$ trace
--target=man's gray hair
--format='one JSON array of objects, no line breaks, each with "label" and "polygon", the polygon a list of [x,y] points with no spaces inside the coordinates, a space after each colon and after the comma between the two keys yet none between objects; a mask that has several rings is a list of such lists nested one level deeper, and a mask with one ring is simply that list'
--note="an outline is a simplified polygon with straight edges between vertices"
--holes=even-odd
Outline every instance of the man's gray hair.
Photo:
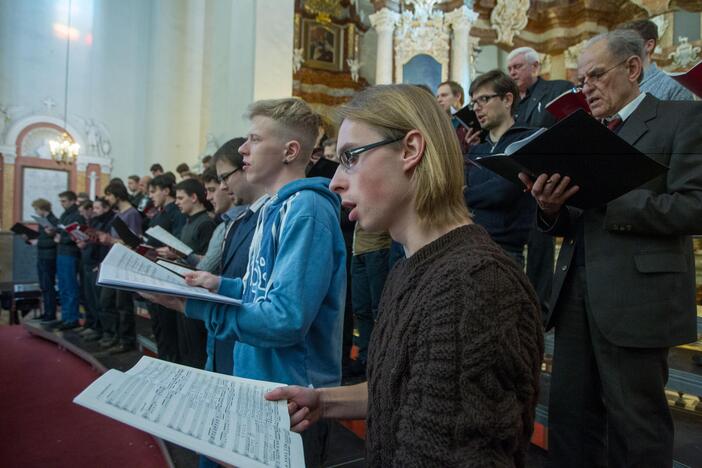
[{"label": "man's gray hair", "polygon": [[[616,61],[623,61],[630,57],[635,56],[639,57],[643,64],[645,53],[644,42],[639,32],[629,29],[619,29],[604,33],[599,34],[589,39],[584,48],[585,50],[594,44],[606,39],[606,45],[609,52]],[[639,77],[639,83],[643,78],[643,68]]]},{"label": "man's gray hair", "polygon": [[509,54],[507,58],[508,61],[511,60],[519,55],[524,54],[524,59],[525,57],[526,62],[532,64],[536,62],[540,62],[540,58],[538,53],[532,48],[528,47],[519,47],[519,48],[512,50]]}]

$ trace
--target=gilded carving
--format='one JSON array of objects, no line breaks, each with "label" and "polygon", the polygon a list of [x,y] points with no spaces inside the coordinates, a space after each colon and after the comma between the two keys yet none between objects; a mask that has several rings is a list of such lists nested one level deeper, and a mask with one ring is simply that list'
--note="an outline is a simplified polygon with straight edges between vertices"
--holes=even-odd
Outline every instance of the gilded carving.
[{"label": "gilded carving", "polygon": [[527,14],[530,4],[530,0],[497,0],[496,6],[493,9],[490,16],[491,27],[497,32],[497,42],[512,46],[514,37],[517,34],[526,27],[528,20]]},{"label": "gilded carving", "polygon": [[566,49],[565,52],[565,69],[577,69],[578,60],[581,53],[587,41],[588,40],[584,40],[579,43]]}]

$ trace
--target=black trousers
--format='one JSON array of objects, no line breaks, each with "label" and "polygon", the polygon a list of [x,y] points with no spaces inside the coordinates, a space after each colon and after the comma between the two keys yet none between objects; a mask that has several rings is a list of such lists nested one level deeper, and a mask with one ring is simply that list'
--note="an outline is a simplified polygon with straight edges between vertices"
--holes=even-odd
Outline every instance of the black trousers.
[{"label": "black trousers", "polygon": [[155,337],[159,358],[171,362],[179,362],[177,319],[179,312],[168,309],[158,304],[148,303],[148,308],[151,319],[151,323],[152,331]]},{"label": "black trousers", "polygon": [[177,313],[177,335],[179,362],[181,364],[200,369],[204,369],[207,358],[207,353],[206,349],[207,343],[207,333],[203,321],[194,319],[188,318],[182,313]]},{"label": "black trousers", "polygon": [[584,267],[573,267],[566,279],[555,316],[555,345],[548,418],[549,440],[548,467],[672,467],[673,437],[673,425],[664,390],[668,375],[667,357],[669,348],[629,348],[617,346],[606,339],[596,325],[587,300],[587,287]]},{"label": "black trousers", "polygon": [[130,346],[134,345],[136,341],[135,318],[134,305],[131,292],[102,287],[100,293],[100,312],[99,317],[102,327],[104,336],[109,337],[116,337],[120,343]]},{"label": "black trousers", "polygon": [[555,242],[554,237],[543,233],[534,226],[530,233],[527,245],[527,250],[526,273],[539,299],[544,316],[548,310],[548,302],[550,298],[552,290],[552,282],[554,271],[554,254]]}]

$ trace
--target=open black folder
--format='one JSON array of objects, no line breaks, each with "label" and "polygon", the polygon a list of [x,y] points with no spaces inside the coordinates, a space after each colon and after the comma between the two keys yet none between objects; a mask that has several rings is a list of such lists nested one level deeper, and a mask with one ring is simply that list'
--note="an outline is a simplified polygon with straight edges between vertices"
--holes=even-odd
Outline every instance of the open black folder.
[{"label": "open black folder", "polygon": [[28,239],[35,239],[39,237],[39,232],[34,230],[23,224],[19,223],[16,223],[9,229],[13,232],[19,235],[26,235]]},{"label": "open black folder", "polygon": [[568,205],[584,209],[600,206],[638,187],[665,172],[667,167],[653,160],[629,144],[581,109],[561,120],[548,130],[543,129],[522,140],[508,146],[504,154],[482,156],[475,159],[476,163],[523,187],[518,177],[519,172],[523,172],[534,178],[543,173],[570,176],[573,185],[580,185],[580,190],[567,201]]}]

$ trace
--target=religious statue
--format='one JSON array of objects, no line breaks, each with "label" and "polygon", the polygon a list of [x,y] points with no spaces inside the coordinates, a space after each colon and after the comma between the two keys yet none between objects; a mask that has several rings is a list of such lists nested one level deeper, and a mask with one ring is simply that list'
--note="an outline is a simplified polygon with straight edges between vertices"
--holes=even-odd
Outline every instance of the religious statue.
[{"label": "religious statue", "polygon": [[359,78],[359,71],[362,64],[358,59],[347,59],[347,63],[349,67],[351,73],[352,81],[357,82]]},{"label": "religious statue", "polygon": [[293,49],[293,72],[295,73],[299,71],[304,61],[304,52],[303,48],[295,48],[297,49]]}]

